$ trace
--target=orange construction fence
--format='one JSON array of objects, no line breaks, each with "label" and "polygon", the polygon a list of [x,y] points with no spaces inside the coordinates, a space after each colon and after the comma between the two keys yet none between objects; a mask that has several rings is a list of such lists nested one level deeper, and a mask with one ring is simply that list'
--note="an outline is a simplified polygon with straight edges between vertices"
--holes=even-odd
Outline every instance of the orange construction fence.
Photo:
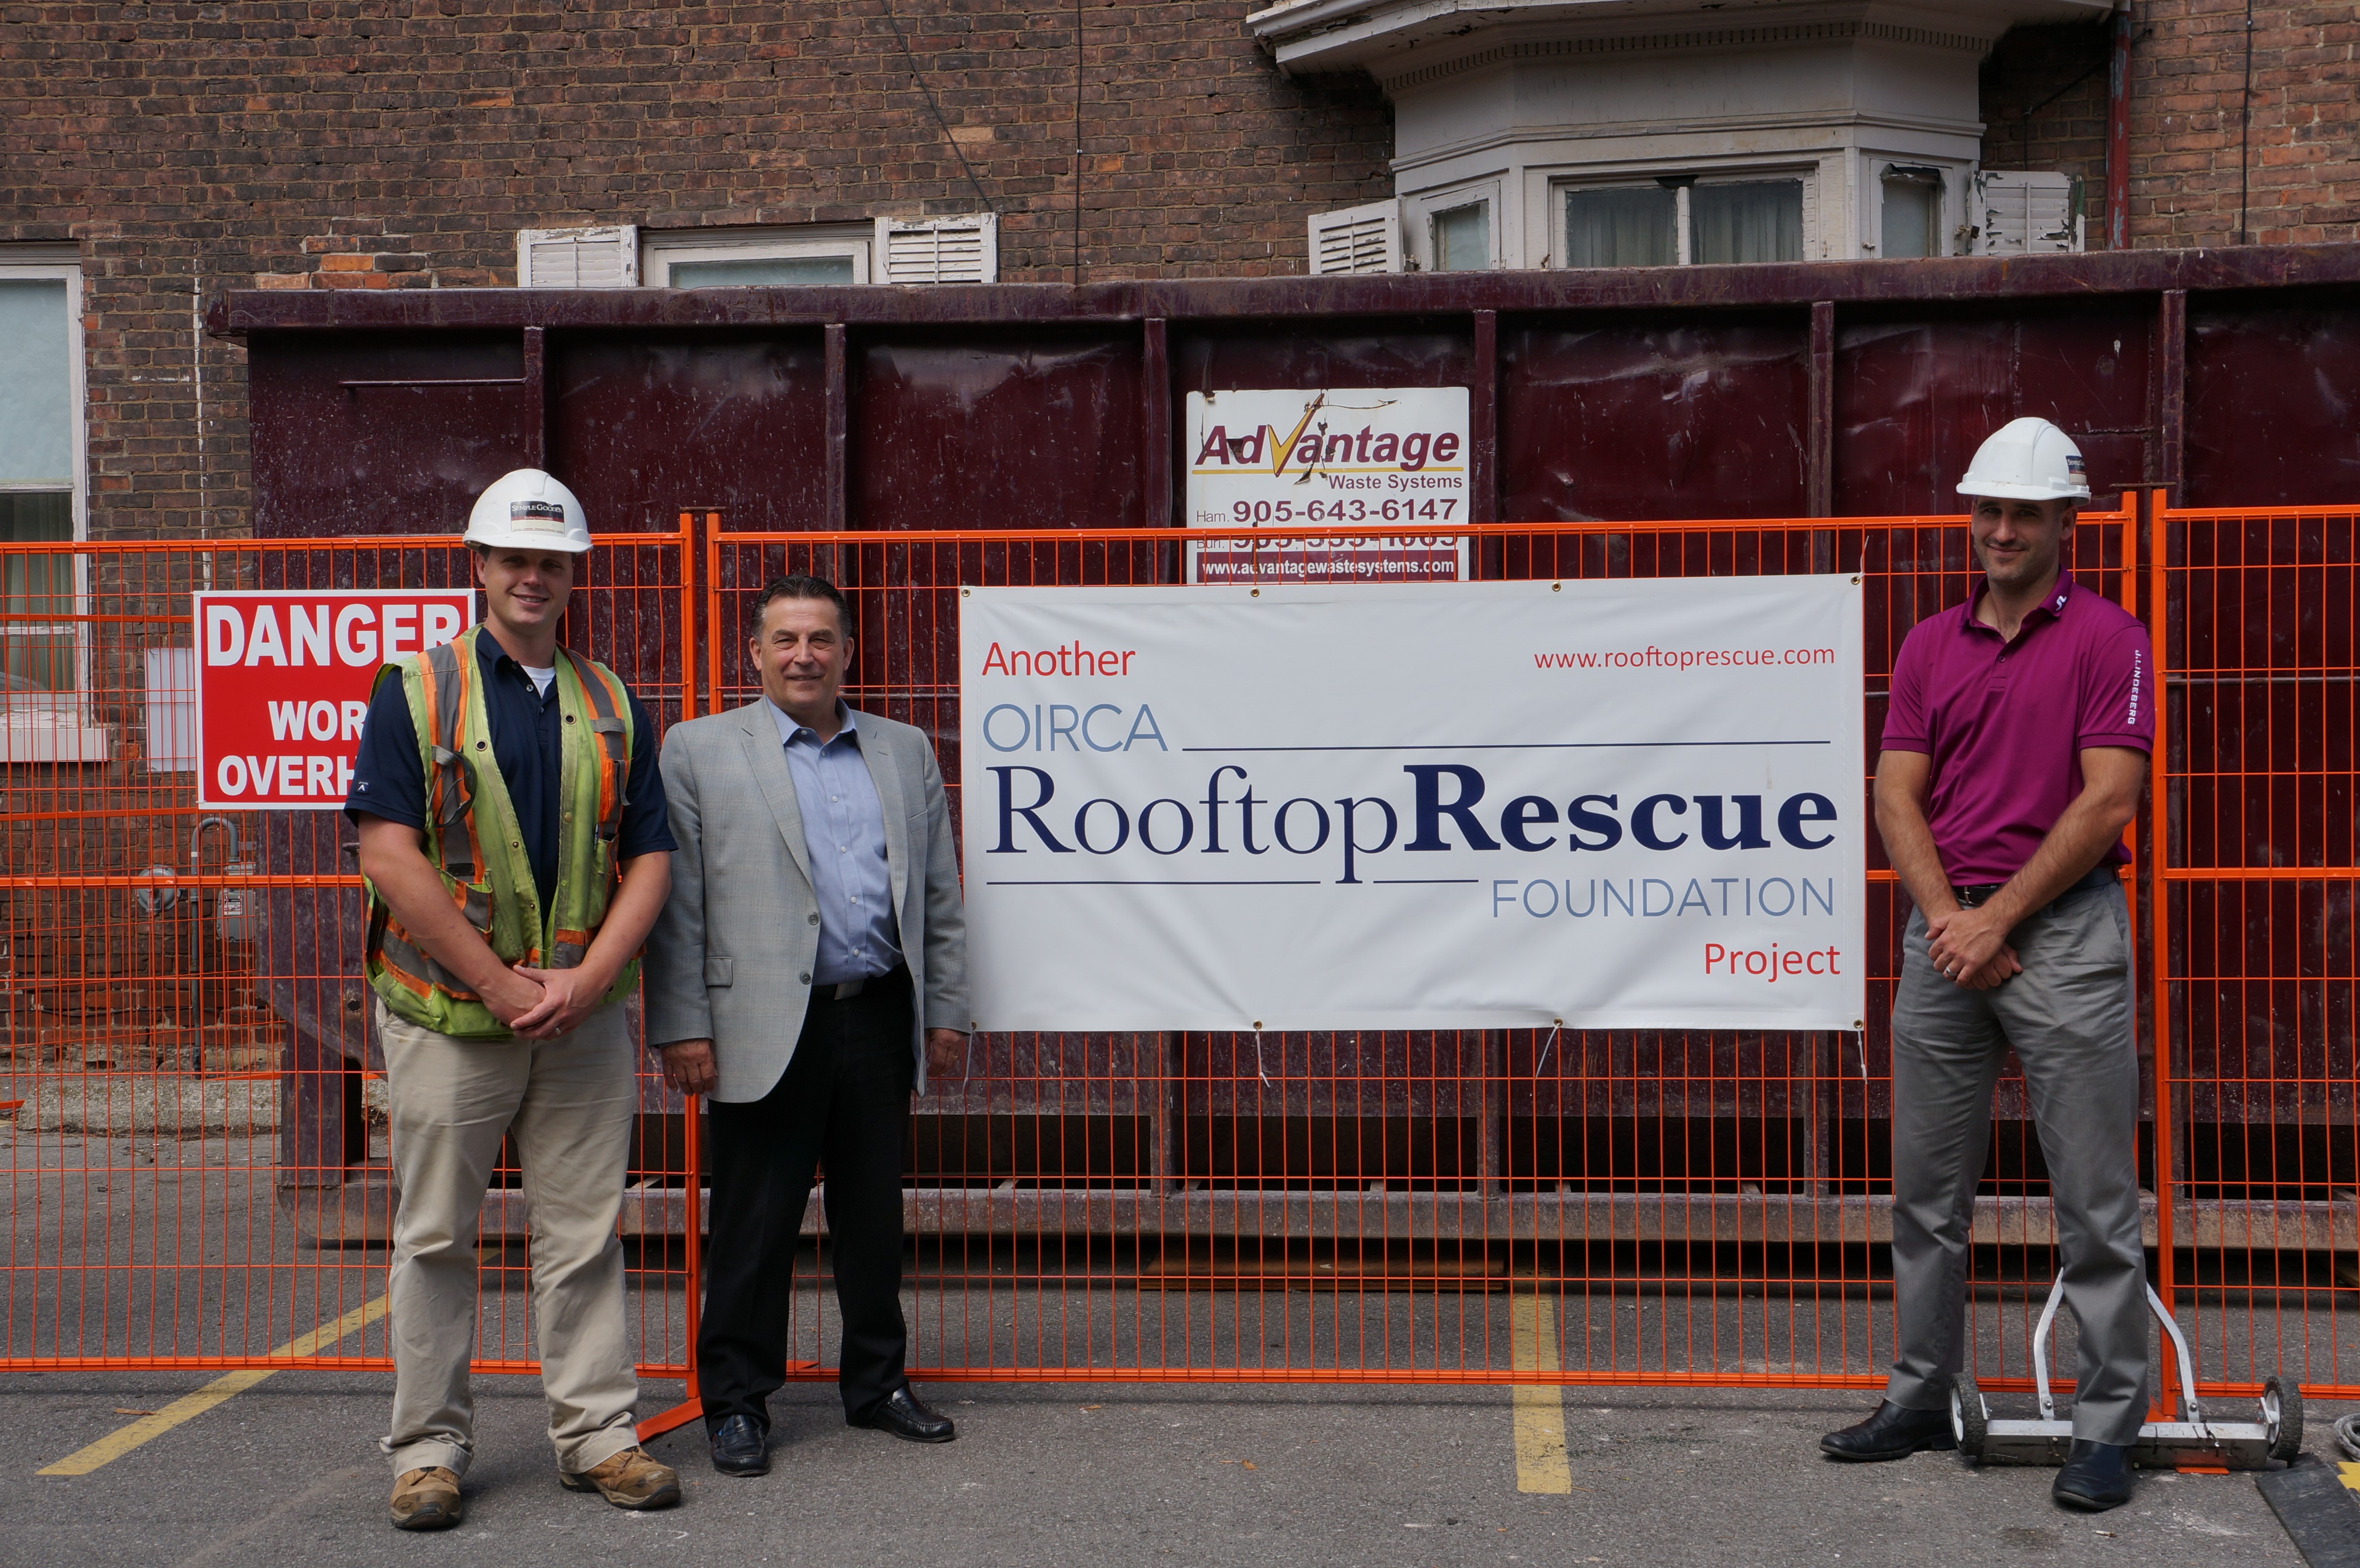
[{"label": "orange construction fence", "polygon": [[[966,1073],[914,1105],[906,1184],[913,1375],[923,1377],[1880,1386],[1891,1350],[1886,1006],[1902,916],[1890,872],[1871,869],[1869,1025],[1863,1033],[1484,1031],[978,1036]],[[390,1193],[358,972],[359,900],[346,824],[333,811],[248,812],[202,828],[176,731],[193,587],[459,585],[464,553],[409,539],[5,547],[8,666],[6,1082],[14,1114],[5,1367],[384,1366],[381,1295]],[[2154,627],[2166,690],[2151,810],[2134,831],[2142,1024],[2152,1093],[2140,1146],[2158,1285],[2189,1328],[2207,1388],[2235,1390],[2281,1372],[2318,1395],[2360,1397],[2344,1314],[2360,1303],[2360,1144],[2354,1044],[2354,511],[2184,512],[2136,495],[2077,528],[2075,571]],[[1192,534],[1172,529],[735,535],[713,514],[685,514],[678,534],[602,537],[567,633],[630,681],[661,724],[751,698],[745,606],[770,576],[808,570],[844,584],[859,621],[850,701],[926,728],[958,779],[957,588],[971,584],[1177,583]],[[1443,530],[1480,577],[1555,579],[1852,572],[1867,588],[1867,731],[1879,733],[1889,659],[1911,625],[1965,596],[1972,577],[1961,518],[1922,517],[1507,525]],[[647,1076],[626,1213],[642,1373],[687,1381],[683,1403],[649,1430],[694,1415],[698,1116]],[[2044,1173],[2020,1077],[2002,1079],[1992,1159],[1977,1205],[1971,1325],[1984,1386],[2019,1388],[2054,1253]],[[481,1367],[530,1369],[525,1215],[511,1186],[486,1204]],[[792,1315],[797,1376],[832,1377],[825,1228],[814,1199]]]},{"label": "orange construction fence", "polygon": [[[4,1138],[11,1213],[0,1367],[387,1367],[384,1252],[392,1204],[379,1054],[360,970],[363,906],[353,828],[335,810],[203,811],[195,803],[196,639],[190,596],[198,591],[467,588],[468,553],[453,541],[350,538],[332,540],[11,544],[1,556],[6,698],[5,1029],[0,1094],[14,1126]],[[692,1378],[696,1236],[677,1218],[695,1159],[695,1124],[655,1073],[643,1073],[625,1226],[643,1236],[629,1256],[637,1356],[645,1377]],[[695,611],[688,539],[660,534],[603,539],[569,615],[569,635],[615,667],[662,724],[694,711],[683,671]],[[532,1371],[528,1219],[512,1160],[504,1155],[484,1213],[476,1366],[486,1371]]]}]

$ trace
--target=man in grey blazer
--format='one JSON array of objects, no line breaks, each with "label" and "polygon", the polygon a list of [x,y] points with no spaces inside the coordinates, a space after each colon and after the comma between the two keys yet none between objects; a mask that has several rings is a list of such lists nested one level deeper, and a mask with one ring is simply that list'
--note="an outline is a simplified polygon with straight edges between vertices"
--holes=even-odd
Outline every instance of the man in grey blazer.
[{"label": "man in grey blazer", "polygon": [[906,1330],[901,1308],[902,1166],[909,1096],[962,1060],[968,1018],[962,902],[945,793],[934,750],[921,729],[847,708],[838,695],[853,648],[850,613],[839,590],[816,577],[792,576],[771,582],[756,599],[750,652],[763,681],[760,701],[673,726],[661,761],[675,839],[671,895],[649,942],[645,963],[648,1035],[674,1089],[711,1097],[711,1203],[705,1301],[698,1339],[701,1394],[716,1470],[759,1475],[769,1469],[767,1397],[784,1382],[788,1307],[802,1218],[820,1163],[842,1324],[840,1388],[848,1422],[923,1443],[951,1442],[955,1426],[920,1402],[905,1380]]}]

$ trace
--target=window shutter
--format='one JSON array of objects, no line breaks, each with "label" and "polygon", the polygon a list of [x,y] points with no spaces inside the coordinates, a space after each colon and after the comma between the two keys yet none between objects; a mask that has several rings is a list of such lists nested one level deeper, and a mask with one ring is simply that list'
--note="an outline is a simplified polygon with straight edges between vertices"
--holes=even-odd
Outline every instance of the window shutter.
[{"label": "window shutter", "polygon": [[1314,276],[1363,273],[1392,273],[1403,271],[1401,231],[1396,201],[1388,201],[1312,215],[1308,219],[1310,271]]},{"label": "window shutter", "polygon": [[876,254],[880,260],[877,281],[910,285],[994,282],[997,277],[996,213],[986,212],[910,219],[881,217],[876,221]]},{"label": "window shutter", "polygon": [[518,236],[518,285],[523,288],[596,289],[637,287],[639,278],[638,234],[633,224],[593,227],[519,230]]},{"label": "window shutter", "polygon": [[1980,234],[1973,241],[1973,252],[1980,255],[2023,255],[2080,252],[2083,247],[2079,211],[2080,180],[2060,171],[1980,171],[1973,181]]}]

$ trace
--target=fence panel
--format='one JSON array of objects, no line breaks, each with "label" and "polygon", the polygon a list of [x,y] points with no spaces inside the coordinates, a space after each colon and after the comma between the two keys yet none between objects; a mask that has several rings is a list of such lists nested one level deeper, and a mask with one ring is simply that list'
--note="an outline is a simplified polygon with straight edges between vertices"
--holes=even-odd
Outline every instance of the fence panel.
[{"label": "fence panel", "polygon": [[[967,1076],[922,1102],[913,1121],[907,1207],[916,1243],[913,1363],[928,1377],[1536,1381],[1876,1387],[1890,1355],[1889,1277],[1876,1249],[1889,1233],[1889,1055],[1885,1027],[1902,907],[1882,866],[1870,873],[1872,978],[1866,1035],[1655,1031],[978,1036]],[[729,535],[712,518],[705,556],[710,698],[716,708],[753,699],[747,604],[770,577],[807,571],[843,584],[858,617],[849,701],[928,730],[957,798],[959,586],[1177,583],[1189,538],[1173,530]],[[1880,731],[1889,659],[1911,625],[1966,596],[1970,562],[1961,518],[1492,526],[1461,530],[1480,576],[1532,579],[1860,572],[1868,590],[1866,724]],[[1977,1210],[1977,1369],[1997,1388],[2027,1382],[2025,1350],[2051,1266],[2046,1183],[2019,1074],[2002,1081],[1997,1148]],[[2076,533],[2077,572],[2119,599],[2136,582],[2136,512],[2089,514]],[[818,1253],[798,1292],[795,1345],[803,1375],[827,1377],[833,1299]]]},{"label": "fence panel", "polygon": [[2360,1399],[2360,1273],[2355,1267],[2360,1221],[2360,1064],[2355,1061],[2355,888],[2360,888],[2360,853],[2355,853],[2355,688],[2360,572],[2354,508],[2169,509],[2158,494],[2150,569],[2165,684],[2163,743],[2156,754],[2158,906],[2150,931],[2161,1051],[2169,1054],[2169,1213],[2177,1244],[2162,1253],[2161,1283],[2189,1323],[2201,1375],[2241,1390],[2280,1373],[2317,1394]]},{"label": "fence panel", "polygon": [[[5,1028],[0,1093],[15,1125],[1,1135],[12,1220],[0,1290],[6,1321],[0,1367],[385,1367],[384,1247],[392,1200],[378,1053],[359,966],[363,906],[352,831],[336,810],[201,811],[194,800],[195,641],[190,596],[195,590],[461,587],[472,580],[466,550],[444,540],[8,544],[0,615],[5,662]],[[691,711],[692,556],[683,536],[610,536],[590,555],[565,635],[618,669],[661,726]],[[693,1332],[693,1239],[678,1236],[694,1132],[656,1077],[643,1075],[628,1227],[638,1356],[648,1376],[683,1377]],[[513,1164],[505,1158],[485,1210],[477,1366],[493,1371],[533,1368],[526,1219]]]},{"label": "fence panel", "polygon": [[[1903,905],[1889,872],[1872,863],[1868,1025],[1861,1035],[1670,1031],[978,1036],[966,1073],[916,1107],[908,1180],[914,1363],[924,1377],[1876,1386],[1890,1354],[1888,1003]],[[6,924],[0,1100],[14,1101],[2,1367],[384,1366],[381,1251],[392,1197],[359,963],[358,876],[333,811],[200,813],[188,768],[191,590],[463,584],[464,553],[441,542],[365,540],[10,546],[5,555]],[[2140,1148],[2161,1286],[2190,1326],[2206,1384],[2237,1389],[2282,1371],[2315,1392],[2360,1397],[2349,1327],[2360,1247],[2354,1016],[2355,513],[2172,511],[2087,514],[2075,536],[2076,572],[2155,623],[2165,687],[2152,863],[2134,904],[2160,1060]],[[852,701],[928,730],[957,793],[957,588],[971,584],[1176,583],[1188,535],[1158,531],[740,535],[705,530],[602,539],[566,634],[620,670],[661,724],[755,696],[745,607],[769,576],[802,569],[844,583],[858,617]],[[1963,599],[1972,577],[1956,517],[1481,527],[1463,531],[1479,576],[1557,579],[1858,572],[1868,593],[1866,724],[1879,731],[1890,659],[1911,625]],[[2044,1171],[2019,1076],[2008,1071],[1977,1211],[1971,1323],[1979,1377],[2016,1388],[2054,1253]],[[647,1077],[626,1212],[642,1371],[693,1378],[697,1120]],[[525,1215],[509,1171],[486,1204],[479,1366],[531,1367]],[[833,1305],[816,1203],[793,1325],[799,1377],[830,1377]]]}]

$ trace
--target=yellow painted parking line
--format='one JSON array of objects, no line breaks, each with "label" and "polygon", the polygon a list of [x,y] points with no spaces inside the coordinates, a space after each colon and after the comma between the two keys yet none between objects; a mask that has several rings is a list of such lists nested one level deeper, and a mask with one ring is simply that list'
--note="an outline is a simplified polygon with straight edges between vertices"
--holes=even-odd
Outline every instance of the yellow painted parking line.
[{"label": "yellow painted parking line", "polygon": [[[272,1369],[246,1369],[227,1373],[195,1391],[37,1472],[40,1475],[84,1475],[270,1377]],[[333,1322],[299,1336],[265,1353],[270,1358],[308,1356],[384,1317],[388,1301],[380,1295]]]},{"label": "yellow painted parking line", "polygon": [[[1513,1388],[1515,1453],[1519,1492],[1566,1496],[1573,1490],[1567,1454],[1562,1388],[1557,1385],[1518,1384]],[[1512,1298],[1510,1307],[1512,1366],[1518,1371],[1555,1371],[1558,1369],[1557,1323],[1552,1302],[1536,1297]]]}]

